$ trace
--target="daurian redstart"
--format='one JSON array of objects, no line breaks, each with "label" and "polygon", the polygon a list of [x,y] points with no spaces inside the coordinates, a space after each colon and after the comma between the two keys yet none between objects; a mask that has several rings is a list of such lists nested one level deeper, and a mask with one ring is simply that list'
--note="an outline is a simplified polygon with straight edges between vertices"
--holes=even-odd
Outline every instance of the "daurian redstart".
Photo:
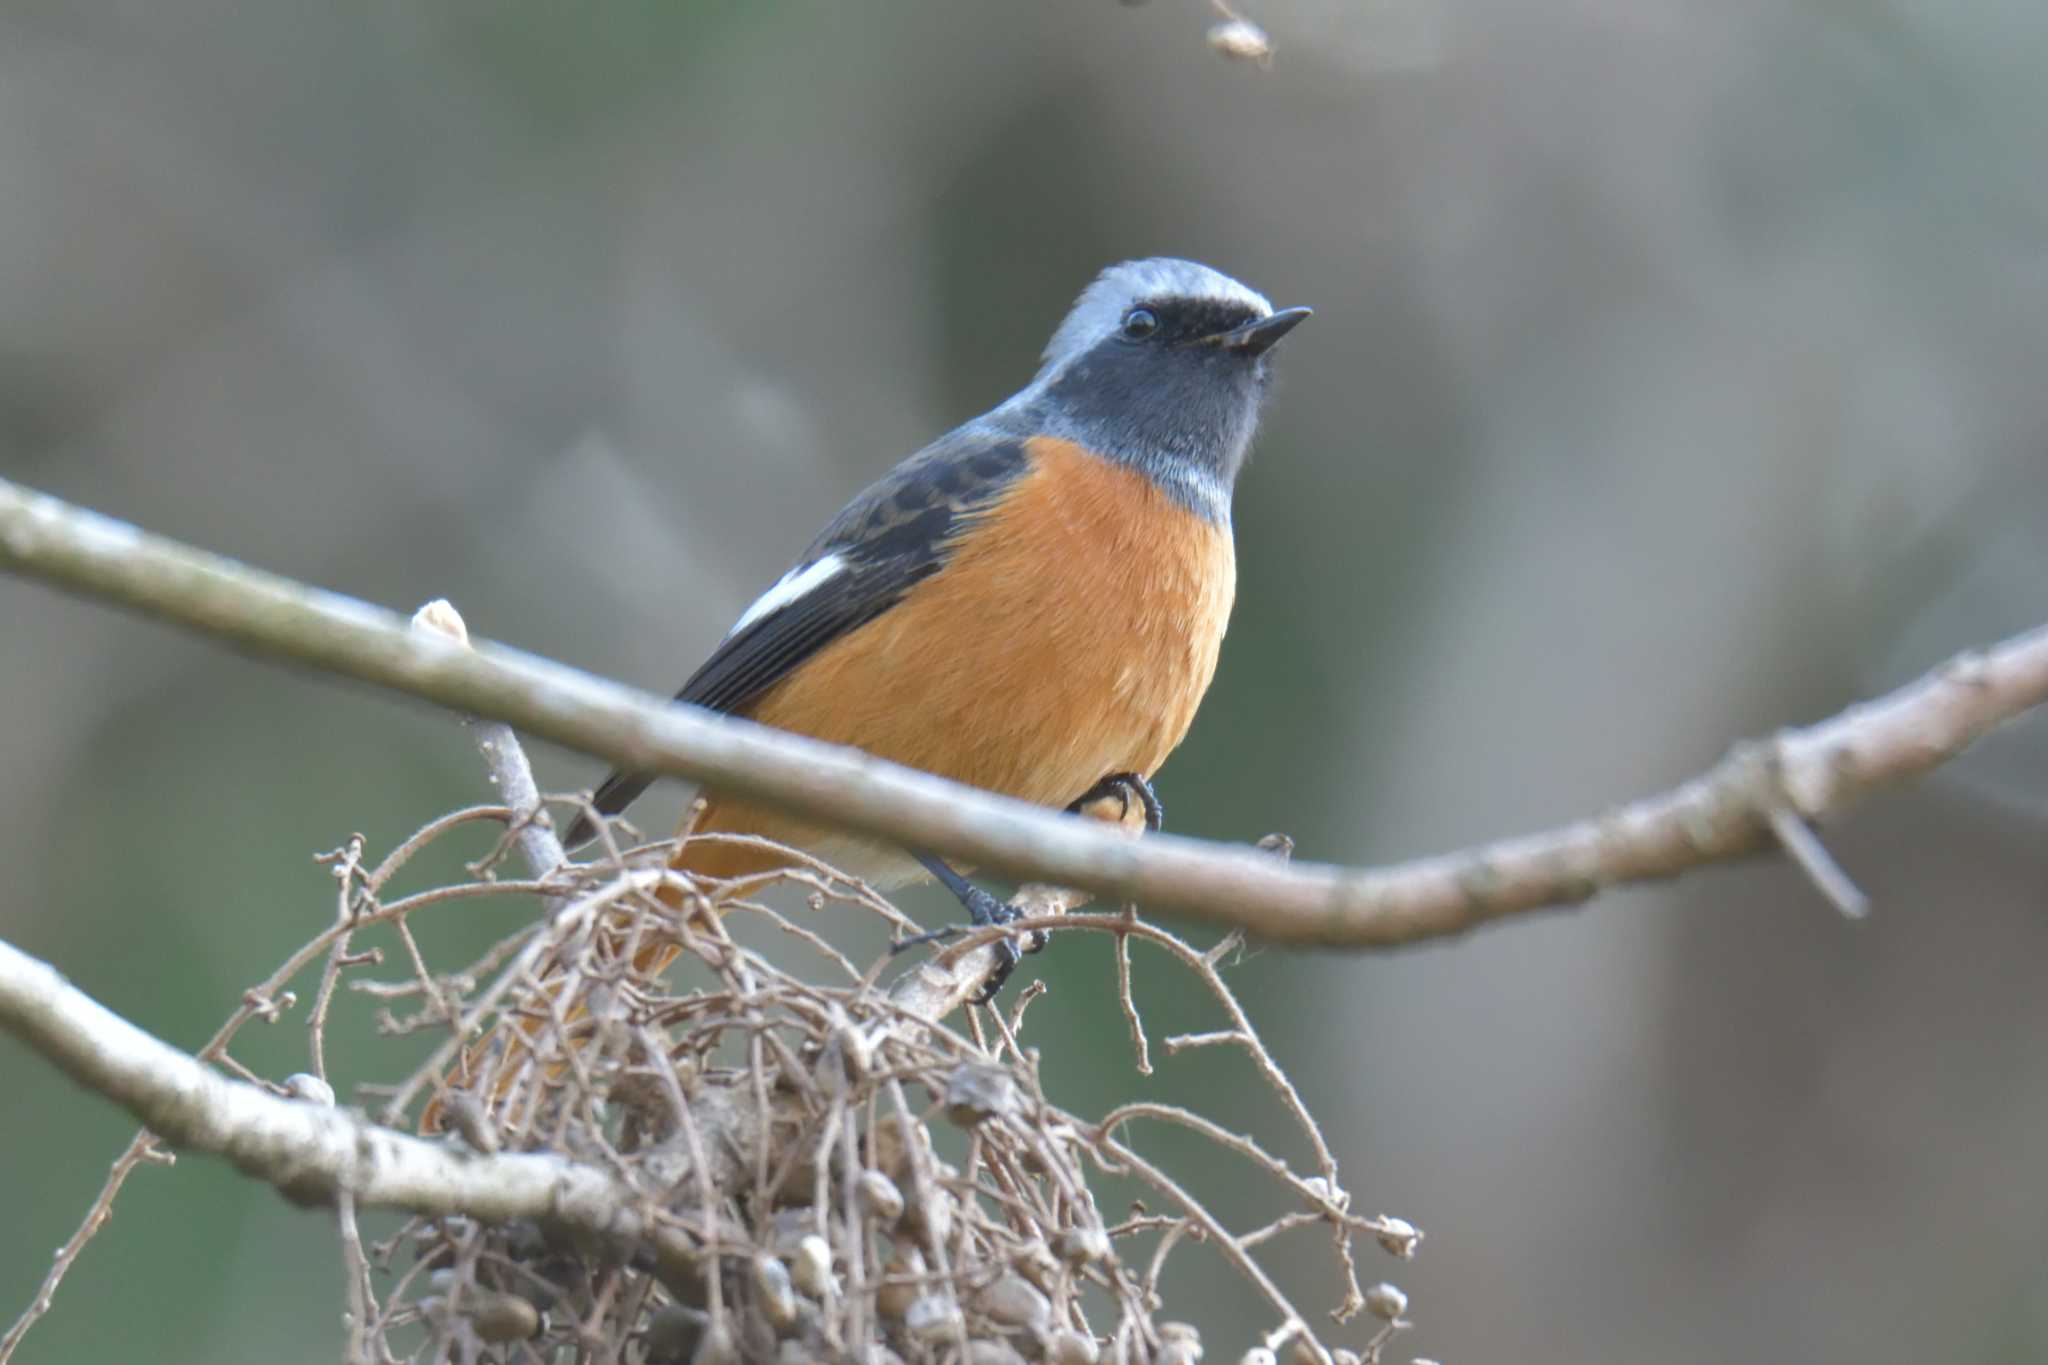
[{"label": "daurian redstart", "polygon": [[[1269,385],[1270,349],[1308,316],[1308,308],[1274,309],[1263,296],[1205,265],[1158,257],[1111,266],[1086,288],[1045,349],[1040,370],[1022,391],[903,461],[844,507],[781,579],[759,597],[677,694],[678,700],[817,738],[1033,803],[1071,808],[1117,782],[1138,794],[1155,826],[1160,812],[1148,780],[1186,734],[1216,666],[1236,587],[1230,501]],[[856,840],[708,790],[693,832],[753,835],[799,847],[884,889],[933,874],[960,896],[977,923],[1002,922],[1006,907],[932,855]],[[729,840],[695,840],[681,845],[676,869],[723,879],[776,867],[774,852]],[[595,807],[617,814],[649,785],[649,776],[620,771],[596,789]],[[587,819],[569,832],[572,847],[593,834]]]}]

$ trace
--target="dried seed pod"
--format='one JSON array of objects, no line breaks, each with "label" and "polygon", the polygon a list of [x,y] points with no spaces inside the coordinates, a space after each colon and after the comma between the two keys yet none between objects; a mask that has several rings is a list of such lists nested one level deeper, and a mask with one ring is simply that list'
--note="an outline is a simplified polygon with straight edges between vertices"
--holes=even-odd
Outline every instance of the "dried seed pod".
[{"label": "dried seed pod", "polygon": [[955,1068],[947,1078],[944,1098],[948,1120],[963,1128],[973,1128],[990,1118],[1015,1112],[1020,1103],[1016,1080],[1007,1068],[985,1064],[968,1064]]},{"label": "dried seed pod", "polygon": [[1423,1235],[1420,1229],[1403,1219],[1382,1215],[1375,1236],[1381,1246],[1390,1253],[1403,1259],[1412,1258]]},{"label": "dried seed pod", "polygon": [[1203,1348],[1198,1330],[1191,1324],[1183,1322],[1158,1323],[1157,1330],[1160,1340],[1160,1349],[1155,1358],[1155,1365],[1193,1365],[1203,1356]]},{"label": "dried seed pod", "polygon": [[823,1301],[832,1295],[835,1289],[832,1273],[832,1253],[829,1243],[821,1236],[813,1233],[800,1239],[790,1259],[791,1278],[797,1289],[815,1300]]},{"label": "dried seed pod", "polygon": [[465,1298],[462,1305],[478,1337],[489,1342],[526,1341],[538,1335],[543,1327],[543,1318],[538,1308],[527,1299],[518,1295],[494,1291],[484,1291]]},{"label": "dried seed pod", "polygon": [[904,1330],[911,1340],[923,1343],[934,1343],[955,1336],[965,1324],[957,1303],[947,1294],[925,1294],[915,1299],[908,1307],[903,1317]]},{"label": "dried seed pod", "polygon": [[980,1290],[973,1300],[974,1309],[995,1324],[1006,1328],[1047,1326],[1052,1320],[1052,1306],[1048,1297],[1019,1274],[1009,1273],[998,1277]]},{"label": "dried seed pod", "polygon": [[1405,1312],[1408,1306],[1408,1299],[1404,1292],[1392,1284],[1383,1282],[1370,1287],[1365,1293],[1366,1307],[1376,1316],[1387,1321],[1397,1321]]},{"label": "dried seed pod", "polygon": [[1043,1357],[1047,1365],[1100,1365],[1100,1348],[1094,1339],[1070,1329],[1063,1329],[1050,1336],[1045,1343]]},{"label": "dried seed pod", "polygon": [[901,1247],[892,1253],[885,1267],[884,1280],[875,1290],[875,1305],[879,1315],[891,1320],[902,1321],[923,1290],[919,1284],[901,1282],[901,1277],[922,1277],[926,1270],[926,1263],[921,1251],[914,1247]]},{"label": "dried seed pod", "polygon": [[1331,1355],[1305,1335],[1295,1337],[1289,1353],[1290,1365],[1334,1365]]},{"label": "dried seed pod", "polygon": [[832,1045],[825,1050],[828,1059],[835,1051],[846,1079],[857,1083],[866,1079],[874,1071],[873,1045],[866,1030],[850,1021],[841,1021],[832,1036]]},{"label": "dried seed pod", "polygon": [[[1091,1265],[1111,1260],[1112,1248],[1105,1232],[1092,1228],[1064,1230],[1055,1238],[1052,1251],[1070,1266]],[[1172,1326],[1185,1324],[1167,1324]]]},{"label": "dried seed pod", "polygon": [[957,1201],[951,1192],[934,1184],[922,1184],[905,1208],[901,1226],[903,1230],[921,1239],[928,1245],[946,1245],[951,1239]]},{"label": "dried seed pod", "polygon": [[903,1194],[894,1181],[879,1171],[869,1170],[862,1173],[856,1184],[856,1200],[865,1213],[886,1225],[893,1226],[903,1214],[905,1205]]},{"label": "dried seed pod", "polygon": [[902,1181],[913,1168],[913,1142],[918,1153],[928,1153],[932,1147],[929,1133],[921,1123],[911,1123],[907,1131],[901,1116],[890,1114],[877,1119],[867,1134],[869,1164],[895,1180]]},{"label": "dried seed pod", "polygon": [[761,1253],[753,1257],[750,1266],[754,1288],[764,1319],[778,1331],[784,1331],[796,1325],[798,1318],[798,1303],[789,1272],[782,1261],[771,1255]]}]

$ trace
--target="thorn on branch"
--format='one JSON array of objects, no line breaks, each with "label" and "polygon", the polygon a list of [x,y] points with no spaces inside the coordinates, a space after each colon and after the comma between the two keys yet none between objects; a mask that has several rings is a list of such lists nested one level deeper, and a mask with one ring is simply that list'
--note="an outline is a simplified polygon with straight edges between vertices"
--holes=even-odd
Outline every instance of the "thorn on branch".
[{"label": "thorn on branch", "polygon": [[1769,822],[1774,836],[1816,887],[1844,917],[1854,920],[1864,919],[1869,913],[1869,900],[1829,852],[1805,818],[1788,806],[1779,806],[1770,811]]}]

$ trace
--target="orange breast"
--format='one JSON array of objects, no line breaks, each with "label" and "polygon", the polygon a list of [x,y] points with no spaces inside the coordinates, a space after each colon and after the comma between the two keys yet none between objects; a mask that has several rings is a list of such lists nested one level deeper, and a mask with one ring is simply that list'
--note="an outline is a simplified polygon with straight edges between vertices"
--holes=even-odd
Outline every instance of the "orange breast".
[{"label": "orange breast", "polygon": [[[1112,772],[1153,773],[1184,737],[1213,675],[1234,595],[1235,565],[1230,533],[1183,508],[1141,475],[1060,440],[1031,440],[1032,466],[962,538],[946,565],[885,614],[832,643],[748,709],[751,718],[1038,804],[1065,806]],[[698,829],[760,834],[835,857],[855,849],[768,811],[712,796]],[[692,845],[680,866],[716,877],[759,870],[766,860],[753,851],[714,844]],[[886,883],[905,879],[916,870],[895,857],[848,868]]]}]

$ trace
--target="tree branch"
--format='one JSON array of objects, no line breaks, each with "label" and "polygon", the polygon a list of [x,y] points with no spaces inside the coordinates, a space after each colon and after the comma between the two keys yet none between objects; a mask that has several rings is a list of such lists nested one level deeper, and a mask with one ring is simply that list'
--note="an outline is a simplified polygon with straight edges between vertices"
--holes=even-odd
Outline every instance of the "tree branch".
[{"label": "tree branch", "polygon": [[224,1077],[112,1013],[69,984],[54,968],[0,941],[0,1028],[21,1038],[85,1087],[114,1100],[159,1137],[174,1146],[226,1157],[245,1173],[273,1185],[299,1203],[330,1203],[345,1190],[358,1205],[431,1214],[463,1213],[493,1221],[531,1217],[608,1238],[634,1241],[650,1232],[649,1204],[630,1186],[594,1168],[548,1154],[475,1155],[448,1144],[405,1136],[325,1104],[274,1097],[253,1085]]},{"label": "tree branch", "polygon": [[1670,792],[1555,830],[1377,870],[1274,861],[1253,850],[1163,836],[1137,840],[846,750],[688,708],[525,654],[488,644],[472,649],[407,628],[403,617],[163,539],[0,480],[0,567],[214,635],[249,650],[472,712],[629,767],[690,779],[844,829],[957,856],[978,865],[1239,927],[1269,940],[1376,948],[1459,933],[1507,914],[1582,901],[1607,885],[1658,878],[1755,849],[1770,839],[1773,815],[1788,809],[1809,821],[1835,814],[1871,789],[1915,777],[1951,758],[1992,727],[2048,700],[2048,627],[1959,658],[1917,683],[1812,727],[1741,746],[1708,773]]}]

